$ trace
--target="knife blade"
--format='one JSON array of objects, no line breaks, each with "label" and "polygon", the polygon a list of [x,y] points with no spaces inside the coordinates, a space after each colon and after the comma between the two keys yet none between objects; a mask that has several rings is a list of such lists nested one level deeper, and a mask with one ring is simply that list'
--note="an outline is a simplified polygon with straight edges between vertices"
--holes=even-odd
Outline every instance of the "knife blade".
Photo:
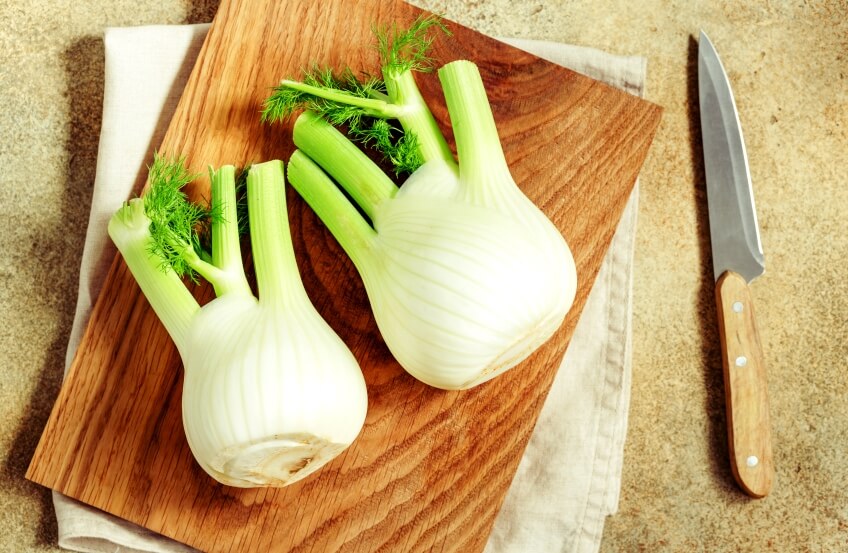
[{"label": "knife blade", "polygon": [[729,81],[716,51],[706,34],[701,30],[698,51],[698,77],[700,112],[711,246],[716,286],[716,296],[723,365],[731,469],[738,484],[749,495],[756,498],[764,497],[769,493],[774,479],[774,472],[765,365],[749,284],[764,272],[765,265],[755,207],[748,160],[737,110]]}]

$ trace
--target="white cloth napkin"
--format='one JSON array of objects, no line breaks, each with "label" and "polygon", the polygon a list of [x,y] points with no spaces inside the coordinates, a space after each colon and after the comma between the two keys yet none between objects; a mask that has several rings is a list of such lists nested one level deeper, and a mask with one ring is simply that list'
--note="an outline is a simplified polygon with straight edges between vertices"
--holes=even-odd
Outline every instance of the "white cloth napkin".
[{"label": "white cloth napkin", "polygon": [[[583,312],[573,338],[486,547],[486,553],[594,552],[599,549],[605,517],[617,509],[630,388],[632,265],[638,192],[633,193]],[[162,138],[207,31],[208,25],[108,28],[104,35],[106,59],[103,119],[91,213],[82,260],[78,302],[66,362],[71,361],[115,251],[106,234],[107,220],[145,177],[144,169]],[[167,553],[195,551],[186,546],[54,492],[60,546],[73,551]],[[643,58],[613,56],[596,50],[553,43],[522,40],[506,40],[516,46],[641,96],[647,64]]]}]

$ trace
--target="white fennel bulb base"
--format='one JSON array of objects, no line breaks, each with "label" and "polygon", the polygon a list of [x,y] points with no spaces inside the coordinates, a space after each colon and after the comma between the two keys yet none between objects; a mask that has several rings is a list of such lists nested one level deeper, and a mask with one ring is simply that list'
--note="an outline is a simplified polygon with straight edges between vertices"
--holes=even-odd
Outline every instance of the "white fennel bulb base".
[{"label": "white fennel bulb base", "polygon": [[377,237],[370,256],[358,263],[379,329],[393,355],[411,375],[430,385],[446,389],[466,389],[487,381],[515,366],[543,344],[559,327],[573,298],[573,262],[562,238],[551,243],[531,238],[524,224],[497,210],[447,198],[405,194],[403,187],[394,199],[382,203],[375,211],[374,220]]},{"label": "white fennel bulb base", "polygon": [[186,360],[183,396],[183,422],[189,444],[197,460],[207,472],[221,482],[238,487],[283,486],[304,478],[332,459],[352,443],[363,426],[367,409],[367,396],[364,379],[354,356],[309,303],[297,298],[299,294],[285,298],[286,307],[277,309],[257,301],[251,296],[225,296],[208,303],[196,317],[188,338],[190,349],[197,353]]},{"label": "white fennel bulb base", "polygon": [[239,445],[218,452],[218,456],[202,468],[220,483],[234,487],[282,487],[298,481],[310,475],[335,458],[351,444],[347,443],[333,443],[312,435],[297,434],[270,437],[259,442]]}]

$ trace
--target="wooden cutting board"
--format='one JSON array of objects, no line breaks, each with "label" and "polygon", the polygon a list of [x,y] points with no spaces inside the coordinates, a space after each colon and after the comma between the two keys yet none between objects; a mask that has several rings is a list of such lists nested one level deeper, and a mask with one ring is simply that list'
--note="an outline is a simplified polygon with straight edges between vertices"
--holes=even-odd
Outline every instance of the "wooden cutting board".
[{"label": "wooden cutting board", "polygon": [[[432,53],[441,63],[465,57],[481,67],[509,164],[522,189],[556,222],[574,251],[580,279],[576,302],[559,332],[526,362],[501,377],[467,392],[447,392],[427,387],[405,374],[392,358],[379,335],[359,277],[334,240],[302,201],[289,190],[290,223],[304,283],[317,308],[354,352],[364,371],[369,393],[369,412],[364,430],[351,448],[316,474],[288,488],[244,490],[218,485],[195,464],[185,441],[181,421],[182,370],[178,354],[120,258],[116,259],[27,473],[27,478],[152,530],[206,551],[482,551],[660,119],[658,107],[451,23],[454,37],[437,40]],[[421,11],[398,1],[223,0],[160,150],[184,154],[195,171],[213,165],[288,158],[293,149],[288,126],[260,126],[257,112],[271,85],[316,61],[378,73],[370,32],[373,22],[411,22]],[[418,80],[444,130],[450,129],[436,75],[423,75]],[[203,285],[194,290],[202,302],[212,298],[211,287]]]}]

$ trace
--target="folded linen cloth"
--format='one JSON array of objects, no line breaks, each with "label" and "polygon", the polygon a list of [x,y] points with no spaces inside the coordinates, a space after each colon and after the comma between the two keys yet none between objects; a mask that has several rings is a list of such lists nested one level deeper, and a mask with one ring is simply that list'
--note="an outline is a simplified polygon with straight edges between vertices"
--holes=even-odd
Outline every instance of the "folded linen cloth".
[{"label": "folded linen cloth", "polygon": [[[590,552],[599,549],[605,517],[617,510],[630,384],[632,267],[638,192],[634,190],[583,313],[487,545],[486,553],[563,552]],[[208,25],[107,28],[104,38],[106,59],[103,118],[91,212],[82,261],[77,308],[65,364],[69,366],[115,251],[105,232],[109,218],[145,179],[145,167],[164,134],[207,31]],[[81,552],[169,553],[195,551],[189,547],[54,492],[60,547]],[[647,64],[643,58],[613,56],[596,50],[553,43],[523,40],[506,40],[518,47],[641,96]]]}]

